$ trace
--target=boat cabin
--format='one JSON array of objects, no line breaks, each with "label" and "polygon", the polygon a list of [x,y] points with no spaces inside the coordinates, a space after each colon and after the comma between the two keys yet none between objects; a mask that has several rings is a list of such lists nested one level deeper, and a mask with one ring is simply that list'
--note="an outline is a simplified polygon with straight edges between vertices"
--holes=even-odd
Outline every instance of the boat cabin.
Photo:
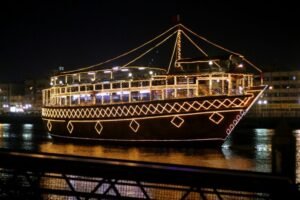
[{"label": "boat cabin", "polygon": [[231,73],[222,72],[202,73],[178,74],[166,74],[166,70],[156,68],[140,67],[133,67],[122,68],[114,67],[109,69],[68,74],[58,75],[51,77],[50,88],[43,91],[44,106],[86,106],[106,104],[117,104],[147,101],[152,101],[173,99],[186,98],[191,98],[203,96],[228,95],[243,95],[246,89],[253,86],[253,74]]}]

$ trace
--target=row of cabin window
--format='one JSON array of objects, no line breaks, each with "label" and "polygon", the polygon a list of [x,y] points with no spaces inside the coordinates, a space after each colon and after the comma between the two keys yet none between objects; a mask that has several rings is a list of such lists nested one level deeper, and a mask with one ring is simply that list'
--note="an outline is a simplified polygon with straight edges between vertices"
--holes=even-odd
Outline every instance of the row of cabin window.
[{"label": "row of cabin window", "polygon": [[[169,78],[161,80],[151,80],[153,85],[172,85],[175,83],[174,78],[174,77],[170,78]],[[182,77],[176,77],[176,80],[177,84],[185,84],[189,83],[190,84],[194,84],[196,81],[196,77],[188,77],[190,78]],[[148,86],[150,81],[149,79],[149,81],[132,81],[131,84],[138,84],[136,85],[142,84],[146,86]],[[88,81],[80,80],[82,81],[75,80],[77,81],[73,81],[71,84],[89,83],[97,83],[97,81]],[[64,80],[63,79],[55,82],[55,85],[64,85],[66,84]],[[123,82],[126,83],[128,84],[128,82]],[[121,83],[117,83],[115,84],[119,84]],[[88,80],[90,80],[89,78]],[[107,81],[109,81],[108,79]]]},{"label": "row of cabin window", "polygon": [[[78,92],[80,88],[80,91],[92,91],[94,90],[93,85],[84,85],[86,86],[67,87],[69,88],[62,87],[64,88],[56,88],[56,93],[65,93],[67,88],[67,92]],[[129,82],[124,82],[122,83],[103,84],[99,84],[95,85],[95,90],[109,89],[128,88],[129,86]],[[148,81],[142,81],[140,82],[131,82],[131,87],[145,87],[150,86],[150,82]],[[166,85],[166,80],[156,80],[152,81],[152,86],[157,86]],[[175,83],[168,83],[168,85],[172,85]],[[177,84],[187,84],[181,82]],[[193,84],[193,82],[189,83],[192,84]]]},{"label": "row of cabin window", "polygon": [[[113,93],[105,95],[98,95],[94,96],[90,95],[86,95],[78,97],[76,96],[69,96],[64,98],[60,98],[61,102],[61,105],[70,105],[70,97],[71,99],[71,105],[75,105],[82,104],[93,104],[94,102],[94,97],[95,99],[95,103],[98,104],[105,104],[123,102],[129,102],[130,96],[131,97],[131,101],[130,102],[145,101],[155,100],[170,99],[179,98],[190,97],[194,97],[196,94],[195,89],[177,89],[177,95],[175,98],[175,90],[173,89],[169,89],[165,91],[157,90],[151,91],[151,93],[140,93],[139,91],[135,91],[131,92],[131,95],[127,94],[121,94]],[[56,102],[59,102],[58,98]]]}]

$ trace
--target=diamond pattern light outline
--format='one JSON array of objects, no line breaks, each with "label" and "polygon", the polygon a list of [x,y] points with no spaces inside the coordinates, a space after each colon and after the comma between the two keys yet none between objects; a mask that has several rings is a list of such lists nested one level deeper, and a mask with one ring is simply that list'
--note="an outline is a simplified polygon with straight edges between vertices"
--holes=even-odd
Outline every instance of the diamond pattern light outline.
[{"label": "diamond pattern light outline", "polygon": [[[103,126],[100,121],[97,121],[94,127],[97,133],[100,135],[103,129]],[[98,127],[99,125],[100,127],[101,128]]]},{"label": "diamond pattern light outline", "polygon": [[[177,115],[173,117],[171,121],[171,122],[175,127],[180,128],[184,122],[184,119]],[[178,118],[181,122],[178,124],[175,123],[176,118],[177,120]]]},{"label": "diamond pattern light outline", "polygon": [[[136,120],[133,119],[130,123],[129,126],[136,133],[138,130],[140,126],[140,124]],[[136,128],[133,127],[134,124],[138,126]],[[133,123],[135,123],[133,124]]]},{"label": "diamond pattern light outline", "polygon": [[74,126],[72,122],[70,120],[67,124],[67,128],[70,134],[73,132],[74,128]]},{"label": "diamond pattern light outline", "polygon": [[52,129],[52,124],[50,120],[49,121],[48,119],[47,124],[48,131],[51,131]]},{"label": "diamond pattern light outline", "polygon": [[245,107],[249,101],[253,98],[253,94],[251,97],[238,98],[234,98],[233,100],[227,98],[222,100],[217,99],[212,101],[207,100],[201,101],[194,101],[190,102],[186,101],[182,102],[167,103],[147,104],[132,105],[128,106],[124,105],[120,106],[114,106],[103,108],[99,107],[81,108],[46,108],[42,108],[42,116],[52,118],[71,118],[75,119],[90,118],[98,118],[121,117],[143,116],[146,115],[154,115],[166,113],[169,114],[174,113],[195,112],[203,110],[203,111],[208,110],[212,108],[216,109],[225,108],[234,108]]},{"label": "diamond pattern light outline", "polygon": [[[217,112],[215,112],[211,114],[209,118],[210,120],[216,124],[219,124],[224,118],[225,117],[221,114]],[[221,118],[218,120],[213,119],[215,115],[219,116]]]},{"label": "diamond pattern light outline", "polygon": [[234,121],[233,119],[233,121],[228,127],[226,130],[227,135],[229,135],[233,130],[240,120],[242,119],[243,115],[245,115],[245,112],[243,111],[241,111],[240,114],[237,115],[235,119]]},{"label": "diamond pattern light outline", "polygon": [[[101,120],[94,120],[90,119],[92,120],[70,120],[67,125],[68,126],[69,124],[69,128],[73,133],[74,126],[73,124],[76,123],[95,123],[95,124]],[[123,120],[129,121],[129,120],[131,121],[130,125],[132,126],[134,120],[138,127],[135,128],[135,129],[132,127],[129,127],[134,131],[138,131],[139,127],[140,127],[139,123],[135,120],[131,118],[132,119],[125,119]],[[231,123],[225,132],[229,135],[236,124],[235,125],[233,121],[232,125]],[[241,110],[240,111],[240,115],[237,116],[235,121],[240,120],[245,113],[245,111]],[[67,120],[59,120],[47,119],[49,120],[43,119],[44,120],[54,122],[64,122]],[[204,114],[215,113],[213,112],[205,112],[201,113],[194,113],[197,114]],[[174,120],[175,120],[176,117],[179,117],[178,115],[170,115],[173,116],[173,117],[171,121]],[[110,120],[104,120],[107,121],[117,121],[120,119],[112,119]],[[178,125],[174,123],[173,125],[176,127],[181,128],[179,127],[183,124]],[[191,113],[187,113],[185,114],[181,114],[184,115],[194,115]],[[160,117],[169,117],[171,116],[167,116],[163,116]],[[156,118],[155,116],[149,117],[152,118]],[[220,111],[223,112],[229,112],[227,111]],[[145,118],[142,118],[138,120],[141,120]],[[232,110],[233,111],[228,111],[230,112],[234,111]],[[184,119],[180,117],[181,118],[182,120]],[[73,129],[71,129],[72,127]]]}]

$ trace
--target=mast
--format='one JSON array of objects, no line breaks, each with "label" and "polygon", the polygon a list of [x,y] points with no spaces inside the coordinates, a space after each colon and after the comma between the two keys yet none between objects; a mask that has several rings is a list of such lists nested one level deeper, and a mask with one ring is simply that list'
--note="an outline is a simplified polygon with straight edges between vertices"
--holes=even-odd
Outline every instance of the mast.
[{"label": "mast", "polygon": [[182,29],[181,31],[180,26],[182,25],[178,24],[178,27],[176,39],[176,60],[175,67],[178,68],[182,69],[181,63],[179,63],[176,61],[181,60],[181,33]]}]

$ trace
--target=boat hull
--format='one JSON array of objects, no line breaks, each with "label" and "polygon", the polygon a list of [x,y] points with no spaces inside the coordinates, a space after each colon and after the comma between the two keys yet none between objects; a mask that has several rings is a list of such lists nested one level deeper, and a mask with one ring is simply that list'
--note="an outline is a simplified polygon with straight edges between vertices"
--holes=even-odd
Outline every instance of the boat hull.
[{"label": "boat hull", "polygon": [[[225,118],[217,124],[209,119],[212,113],[199,113],[191,115],[171,116],[157,118],[141,119],[143,120],[135,119],[134,121],[130,120],[110,121],[103,122],[97,124],[98,121],[77,121],[72,124],[72,134],[68,129],[68,122],[58,122],[52,124],[52,130],[50,134],[55,137],[94,140],[117,141],[144,141],[162,142],[167,141],[171,142],[182,141],[203,141],[224,140],[230,133],[228,125],[236,119],[242,112],[239,110],[221,113],[220,114]],[[102,128],[100,133],[101,126]]]},{"label": "boat hull", "polygon": [[123,142],[173,142],[196,141],[224,141],[230,134],[238,123],[263,91],[264,87],[248,91],[247,95],[233,96],[226,96],[204,97],[151,102],[143,102],[127,104],[90,106],[82,107],[70,107],[66,108],[54,107],[47,107],[43,108],[42,116],[46,127],[51,136],[58,138],[67,138],[100,141]]}]

